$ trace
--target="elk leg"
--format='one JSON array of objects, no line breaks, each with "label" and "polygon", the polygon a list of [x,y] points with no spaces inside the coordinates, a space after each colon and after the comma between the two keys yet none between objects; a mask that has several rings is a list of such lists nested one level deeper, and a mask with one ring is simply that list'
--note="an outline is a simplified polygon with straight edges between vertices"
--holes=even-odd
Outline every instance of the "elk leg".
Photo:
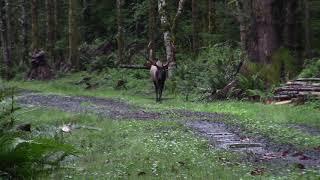
[{"label": "elk leg", "polygon": [[156,96],[156,103],[158,100],[158,89],[157,84],[154,80],[154,84]]},{"label": "elk leg", "polygon": [[159,91],[160,89],[159,96],[159,101],[161,101],[163,89],[164,87],[164,82],[161,82],[160,85]]}]

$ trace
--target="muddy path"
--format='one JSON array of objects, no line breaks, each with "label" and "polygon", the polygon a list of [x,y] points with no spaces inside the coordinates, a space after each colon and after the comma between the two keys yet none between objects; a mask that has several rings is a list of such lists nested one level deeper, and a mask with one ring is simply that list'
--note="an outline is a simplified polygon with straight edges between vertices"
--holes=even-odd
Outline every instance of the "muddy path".
[{"label": "muddy path", "polygon": [[101,116],[113,119],[126,119],[149,120],[160,119],[160,113],[152,112],[148,112],[144,109],[138,107],[132,106],[126,103],[117,100],[92,97],[69,96],[51,95],[45,95],[38,93],[30,93],[28,92],[20,94],[17,98],[17,101],[20,105],[30,107],[46,107],[53,108],[64,111],[68,112],[77,113],[89,113],[101,115]]},{"label": "muddy path", "polygon": [[290,147],[282,145],[276,145],[266,139],[244,136],[237,134],[239,131],[239,129],[235,130],[235,127],[228,127],[225,123],[221,122],[203,121],[190,121],[185,124],[189,127],[194,130],[200,135],[208,139],[214,147],[231,151],[246,153],[248,155],[248,160],[255,163],[267,163],[281,167],[289,165],[294,165],[298,168],[304,169],[305,168],[312,168],[310,167],[320,168],[320,152],[315,151],[304,151],[304,152],[295,150],[294,147]]},{"label": "muddy path", "polygon": [[246,159],[253,163],[270,163],[279,166],[295,165],[297,167],[302,169],[310,167],[315,168],[320,170],[320,149],[301,152],[294,149],[294,147],[290,147],[283,145],[273,144],[272,142],[262,138],[248,137],[239,134],[243,134],[239,128],[227,126],[224,122],[226,115],[214,113],[196,112],[181,110],[174,110],[162,112],[151,112],[146,109],[128,104],[119,100],[90,97],[71,96],[51,95],[45,95],[40,93],[24,92],[17,97],[17,101],[21,106],[34,107],[42,107],[55,108],[63,111],[75,113],[90,113],[97,114],[103,117],[114,119],[151,120],[179,120],[196,134],[206,138],[214,148],[216,148],[247,154],[249,158]]}]

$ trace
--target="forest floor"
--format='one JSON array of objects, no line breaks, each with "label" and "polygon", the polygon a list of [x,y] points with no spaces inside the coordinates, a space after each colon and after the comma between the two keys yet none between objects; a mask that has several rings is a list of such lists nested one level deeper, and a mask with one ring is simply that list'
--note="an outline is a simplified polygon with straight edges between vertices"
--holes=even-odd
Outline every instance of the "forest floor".
[{"label": "forest floor", "polygon": [[264,179],[320,179],[320,111],[309,105],[297,106],[278,106],[236,101],[221,101],[209,103],[186,102],[179,97],[171,96],[159,104],[153,101],[151,88],[146,92],[139,92],[131,90],[113,90],[109,87],[90,90],[85,90],[73,82],[78,82],[82,78],[77,75],[48,82],[10,82],[9,84],[25,89],[17,95],[17,102],[23,107],[16,116],[18,122],[31,122],[34,133],[43,134],[55,137],[56,130],[68,124],[75,128],[69,133],[62,133],[64,140],[83,151],[78,157],[69,157],[64,163],[64,169],[42,176],[53,178],[76,178],[81,177],[111,179],[115,178],[164,179],[180,178],[203,179],[253,179],[257,177]]},{"label": "forest floor", "polygon": [[[247,162],[255,165],[257,167],[249,173],[254,176],[258,175],[262,175],[266,173],[278,173],[278,169],[286,169],[289,165],[298,169],[320,169],[320,149],[306,150],[300,150],[284,145],[276,144],[264,137],[256,137],[245,135],[241,128],[225,124],[223,120],[227,118],[227,114],[222,114],[203,112],[196,112],[174,109],[169,111],[153,112],[145,108],[128,104],[128,103],[113,99],[91,97],[85,96],[68,96],[28,92],[23,92],[17,98],[17,102],[21,105],[30,108],[53,108],[60,111],[75,113],[95,114],[105,119],[124,120],[167,121],[177,122],[189,128],[195,134],[207,139],[212,148],[216,148],[227,151],[231,151],[237,154],[241,157],[240,163]],[[315,135],[319,135],[319,131],[314,130],[310,131]]]}]

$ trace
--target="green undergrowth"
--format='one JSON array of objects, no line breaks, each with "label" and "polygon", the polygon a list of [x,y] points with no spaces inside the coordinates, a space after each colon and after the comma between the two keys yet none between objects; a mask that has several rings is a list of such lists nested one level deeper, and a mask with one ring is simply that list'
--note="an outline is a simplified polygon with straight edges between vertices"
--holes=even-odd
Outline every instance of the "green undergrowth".
[{"label": "green undergrowth", "polygon": [[186,102],[184,97],[178,95],[170,94],[165,90],[164,99],[163,103],[155,103],[152,84],[145,74],[148,72],[139,71],[139,76],[146,76],[137,81],[137,76],[135,72],[129,71],[128,81],[134,81],[128,85],[128,89],[116,90],[110,85],[122,76],[117,73],[111,79],[112,73],[108,75],[109,80],[103,80],[104,75],[97,75],[93,76],[97,81],[101,81],[101,85],[95,89],[90,90],[86,90],[80,85],[74,84],[80,81],[84,77],[89,75],[85,73],[81,73],[69,75],[63,78],[47,82],[41,82],[37,81],[31,82],[14,81],[9,83],[20,88],[50,93],[70,95],[104,97],[119,99],[137,105],[142,106],[153,111],[160,111],[176,109],[183,109],[192,111],[207,112],[214,112],[231,114],[233,118],[226,118],[226,122],[230,124],[239,126],[243,128],[247,134],[264,136],[277,143],[284,144],[290,144],[295,146],[299,149],[311,149],[319,146],[320,142],[320,135],[312,135],[305,131],[302,131],[297,128],[293,128],[294,124],[305,127],[312,127],[313,129],[320,130],[320,111],[314,108],[315,106],[308,105],[298,106],[284,105],[280,106],[272,105],[266,105],[259,103],[254,103],[242,101],[219,101],[210,103],[198,102]]},{"label": "green undergrowth", "polygon": [[[40,130],[46,129],[48,134],[50,134],[49,127],[58,127],[70,123],[84,126],[97,127],[101,128],[101,131],[81,128],[73,130],[71,133],[66,133],[62,134],[65,141],[73,145],[83,152],[79,157],[70,159],[64,162],[64,169],[54,171],[50,174],[44,174],[39,178],[44,179],[64,179],[68,178],[77,179],[177,179],[254,179],[258,178],[263,179],[289,179],[312,178],[317,176],[317,172],[309,170],[303,171],[287,166],[287,169],[280,170],[267,168],[263,165],[254,165],[246,162],[240,154],[223,151],[211,148],[206,140],[196,137],[192,132],[177,121],[138,121],[132,120],[128,121],[124,120],[120,121],[108,119],[92,115],[75,114],[71,114],[52,109],[39,109],[20,110],[17,120],[30,120],[34,126],[33,129]],[[262,176],[253,176],[250,174],[257,169],[264,169]],[[40,121],[33,121],[34,117],[39,117]]]}]

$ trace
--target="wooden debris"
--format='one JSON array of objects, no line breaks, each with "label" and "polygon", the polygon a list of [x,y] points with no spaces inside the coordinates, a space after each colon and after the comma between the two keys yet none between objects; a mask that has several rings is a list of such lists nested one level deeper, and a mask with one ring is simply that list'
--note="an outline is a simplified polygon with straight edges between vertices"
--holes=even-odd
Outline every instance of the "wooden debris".
[{"label": "wooden debris", "polygon": [[286,101],[281,101],[273,103],[276,105],[283,105],[292,103],[292,100],[284,100]]},{"label": "wooden debris", "polygon": [[281,85],[281,87],[275,89],[274,93],[274,97],[272,98],[273,104],[281,105],[282,104],[294,103],[299,102],[296,104],[303,104],[304,101],[311,99],[320,99],[320,78],[299,78],[299,79],[292,81],[290,81],[285,84]]}]

